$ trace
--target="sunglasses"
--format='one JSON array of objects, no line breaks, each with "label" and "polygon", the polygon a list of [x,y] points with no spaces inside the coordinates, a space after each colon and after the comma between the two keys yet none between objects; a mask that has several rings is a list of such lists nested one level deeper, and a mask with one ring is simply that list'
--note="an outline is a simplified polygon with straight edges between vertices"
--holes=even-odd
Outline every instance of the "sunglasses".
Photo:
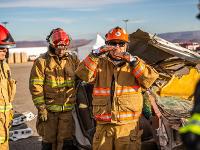
[{"label": "sunglasses", "polygon": [[5,48],[0,48],[0,52],[7,52],[7,49]]},{"label": "sunglasses", "polygon": [[123,47],[127,44],[124,42],[109,42],[108,45],[115,46],[119,45],[119,47]]}]

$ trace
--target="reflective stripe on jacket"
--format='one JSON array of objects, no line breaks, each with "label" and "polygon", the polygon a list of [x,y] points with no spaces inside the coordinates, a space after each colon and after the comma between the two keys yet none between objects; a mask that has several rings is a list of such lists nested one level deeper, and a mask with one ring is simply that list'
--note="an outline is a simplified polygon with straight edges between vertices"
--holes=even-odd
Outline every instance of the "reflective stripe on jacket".
[{"label": "reflective stripe on jacket", "polygon": [[42,55],[35,61],[31,71],[30,80],[30,87],[29,87],[31,92],[33,101],[34,103],[37,107],[44,104],[47,106],[47,109],[53,112],[67,111],[72,109],[74,105],[75,97],[75,73],[74,73],[79,63],[77,56],[69,54],[63,57],[59,60],[58,56],[57,56],[49,51],[48,52],[43,55]]},{"label": "reflective stripe on jacket", "polygon": [[185,126],[181,127],[179,130],[179,132],[180,134],[191,133],[195,134],[200,135],[200,114],[198,113],[193,114],[192,116],[188,121]]},{"label": "reflective stripe on jacket", "polygon": [[108,122],[112,123],[121,124],[138,121],[139,118],[142,111],[143,104],[143,100],[141,92],[141,88],[149,88],[158,77],[158,73],[152,68],[146,64],[141,60],[137,64],[137,65],[133,67],[128,63],[124,62],[117,66],[113,64],[111,60],[108,57],[98,58],[90,54],[82,61],[76,71],[76,75],[83,80],[94,84],[93,95],[93,102],[92,100],[93,108],[93,114],[98,123],[108,123]]}]

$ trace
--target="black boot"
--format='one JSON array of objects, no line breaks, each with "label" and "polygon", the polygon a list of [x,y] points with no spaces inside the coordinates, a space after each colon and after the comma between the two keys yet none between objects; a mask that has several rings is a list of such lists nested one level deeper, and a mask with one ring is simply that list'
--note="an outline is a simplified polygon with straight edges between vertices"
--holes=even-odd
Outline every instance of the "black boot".
[{"label": "black boot", "polygon": [[42,142],[42,150],[52,150],[52,143]]},{"label": "black boot", "polygon": [[73,140],[64,140],[63,146],[63,150],[78,150],[78,148],[74,145]]}]

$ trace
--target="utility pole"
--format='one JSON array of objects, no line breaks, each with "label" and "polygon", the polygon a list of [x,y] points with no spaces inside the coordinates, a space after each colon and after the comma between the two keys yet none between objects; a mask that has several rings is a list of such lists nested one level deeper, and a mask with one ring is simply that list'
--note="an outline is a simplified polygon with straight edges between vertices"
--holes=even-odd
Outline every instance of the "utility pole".
[{"label": "utility pole", "polygon": [[124,19],[123,21],[125,22],[126,28],[125,27],[127,34],[128,32],[128,27],[127,27],[129,19]]},{"label": "utility pole", "polygon": [[[199,1],[199,2],[197,6],[200,12],[200,1],[200,0]],[[200,13],[196,16],[198,19],[200,19]]]},{"label": "utility pole", "polygon": [[8,23],[8,22],[5,21],[6,22],[1,22],[4,26],[5,28]]}]

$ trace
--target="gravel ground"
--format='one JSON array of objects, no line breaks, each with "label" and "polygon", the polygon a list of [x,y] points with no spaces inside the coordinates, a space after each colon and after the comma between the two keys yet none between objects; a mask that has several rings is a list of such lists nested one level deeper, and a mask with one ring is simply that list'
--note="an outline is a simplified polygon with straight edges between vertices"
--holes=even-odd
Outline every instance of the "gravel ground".
[{"label": "gravel ground", "polygon": [[[30,111],[35,114],[37,115],[37,110],[36,110],[32,101],[31,95],[29,91],[29,77],[31,69],[33,62],[27,62],[29,63],[17,64],[11,64],[10,66],[12,74],[12,76],[17,82],[17,89],[15,99],[13,103],[14,110],[20,113]],[[35,126],[36,122],[36,119],[26,123],[28,127],[32,128],[33,132],[33,137],[16,141],[10,141],[10,150],[39,150],[41,146],[41,137],[38,136]]]}]

